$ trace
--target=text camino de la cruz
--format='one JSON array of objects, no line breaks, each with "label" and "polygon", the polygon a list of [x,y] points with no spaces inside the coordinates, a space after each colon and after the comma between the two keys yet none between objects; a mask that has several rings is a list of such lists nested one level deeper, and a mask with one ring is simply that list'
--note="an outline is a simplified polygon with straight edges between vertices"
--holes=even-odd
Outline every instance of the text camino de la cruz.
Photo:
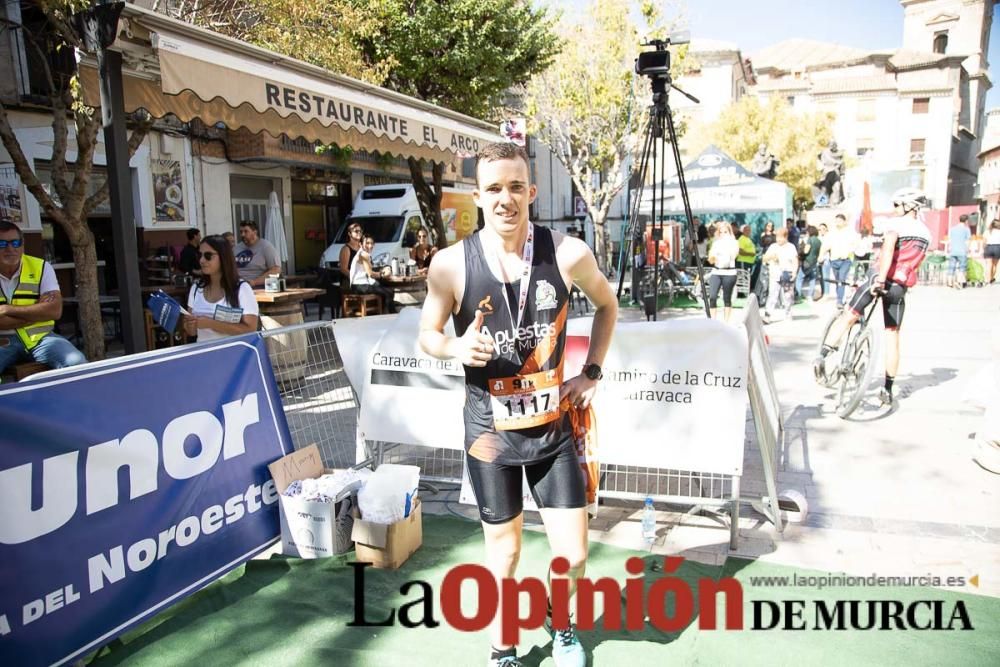
[{"label": "text camino de la cruz", "polygon": [[692,403],[692,393],[688,389],[694,387],[713,387],[734,390],[743,389],[743,380],[742,376],[722,374],[711,371],[694,371],[690,370],[678,371],[667,370],[662,372],[637,369],[620,369],[610,368],[603,374],[609,387],[613,387],[623,400],[674,403]]}]

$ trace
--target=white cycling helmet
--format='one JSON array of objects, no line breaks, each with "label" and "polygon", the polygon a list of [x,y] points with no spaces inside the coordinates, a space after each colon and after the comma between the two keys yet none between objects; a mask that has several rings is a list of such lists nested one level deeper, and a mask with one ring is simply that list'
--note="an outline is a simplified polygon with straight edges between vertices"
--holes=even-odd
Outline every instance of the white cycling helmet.
[{"label": "white cycling helmet", "polygon": [[914,188],[902,188],[893,193],[892,198],[893,206],[898,205],[903,207],[905,213],[918,210],[922,207],[929,206],[929,201],[921,190]]}]

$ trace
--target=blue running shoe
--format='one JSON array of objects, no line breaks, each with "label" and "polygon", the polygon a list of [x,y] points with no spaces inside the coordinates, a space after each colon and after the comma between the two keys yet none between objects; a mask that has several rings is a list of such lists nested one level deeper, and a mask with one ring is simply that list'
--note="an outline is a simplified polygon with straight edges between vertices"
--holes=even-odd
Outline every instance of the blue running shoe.
[{"label": "blue running shoe", "polygon": [[488,663],[488,667],[524,667],[523,663],[519,659],[516,655],[510,655],[497,658],[491,658]]},{"label": "blue running shoe", "polygon": [[551,633],[553,640],[552,657],[557,667],[586,667],[587,662],[586,655],[577,635],[575,628],[572,623],[568,629],[560,630],[553,630],[550,626],[546,626],[547,630]]}]

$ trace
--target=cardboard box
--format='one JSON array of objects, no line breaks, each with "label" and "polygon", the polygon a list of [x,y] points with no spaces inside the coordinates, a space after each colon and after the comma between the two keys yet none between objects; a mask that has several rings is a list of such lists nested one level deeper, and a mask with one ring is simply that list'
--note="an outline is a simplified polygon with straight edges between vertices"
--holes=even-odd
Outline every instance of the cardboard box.
[{"label": "cardboard box", "polygon": [[360,562],[371,562],[375,568],[390,569],[398,569],[422,544],[422,528],[421,505],[418,497],[409,516],[390,525],[370,523],[361,519],[359,511],[355,510],[355,518],[352,533],[352,537],[355,542],[356,560]]},{"label": "cardboard box", "polygon": [[[327,557],[348,551],[352,548],[351,531],[354,519],[353,514],[356,505],[355,498],[351,493],[333,503],[310,501],[297,497],[279,496],[279,508],[282,554],[307,559]],[[268,466],[280,495],[294,480],[315,479],[334,470],[324,469],[318,448],[313,444],[277,460]]]}]

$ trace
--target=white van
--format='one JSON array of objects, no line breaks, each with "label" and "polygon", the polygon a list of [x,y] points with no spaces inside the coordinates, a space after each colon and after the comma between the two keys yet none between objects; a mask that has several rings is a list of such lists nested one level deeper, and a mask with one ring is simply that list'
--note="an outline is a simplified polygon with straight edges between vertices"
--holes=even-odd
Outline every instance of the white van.
[{"label": "white van", "polygon": [[[434,232],[424,220],[413,186],[408,184],[371,186],[365,187],[358,193],[352,213],[336,233],[331,244],[324,252],[321,258],[321,266],[338,269],[340,252],[345,242],[347,226],[354,223],[360,224],[365,235],[373,235],[375,242],[375,247],[372,254],[375,265],[388,265],[393,257],[404,261],[410,259],[409,251],[416,243],[416,236],[420,228],[428,229],[432,241]],[[472,191],[445,187],[442,194],[441,211],[449,245],[478,230],[479,210],[472,199]]]}]

